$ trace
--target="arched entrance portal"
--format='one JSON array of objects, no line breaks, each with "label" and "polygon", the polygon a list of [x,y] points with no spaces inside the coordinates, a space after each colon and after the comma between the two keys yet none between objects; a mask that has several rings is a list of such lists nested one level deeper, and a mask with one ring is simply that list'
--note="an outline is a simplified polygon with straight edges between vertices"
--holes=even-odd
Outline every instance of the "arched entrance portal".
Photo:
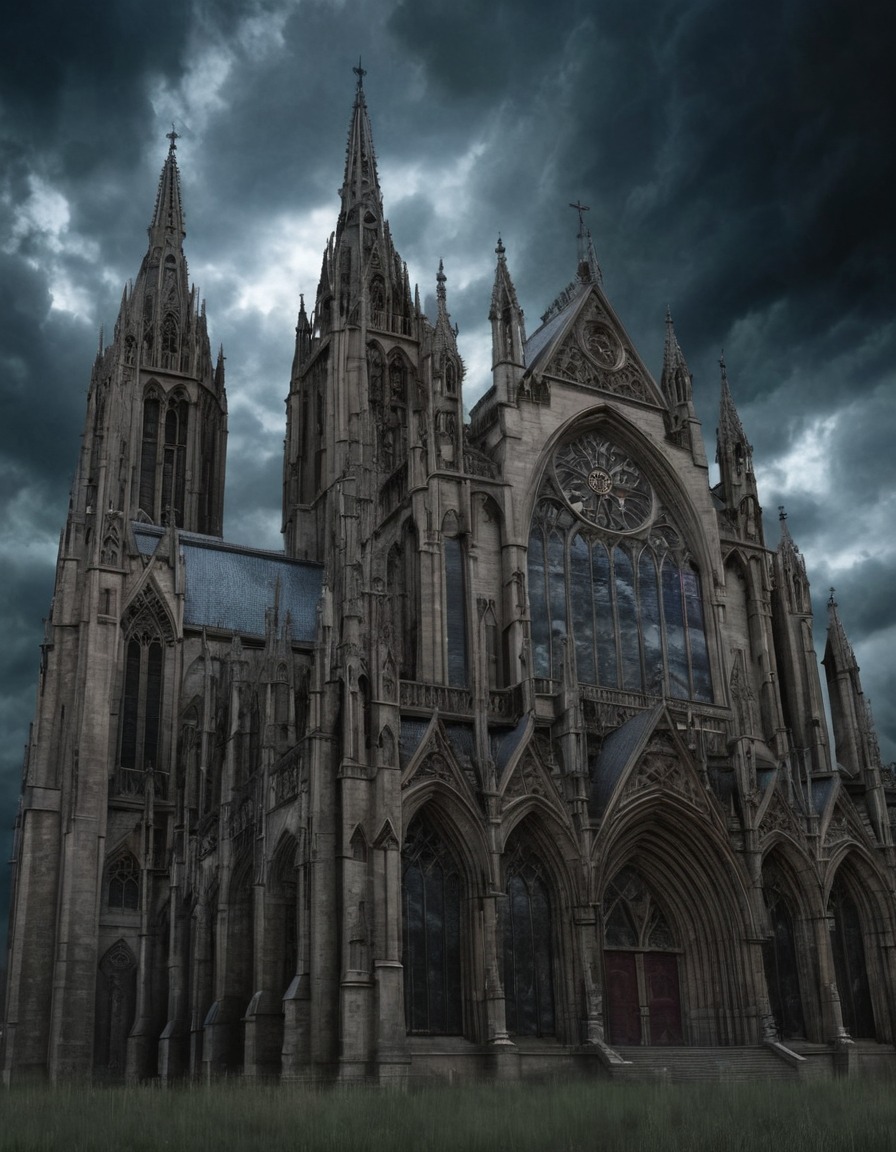
[{"label": "arched entrance portal", "polygon": [[607,1021],[611,1043],[619,1045],[677,1045],[683,1043],[679,966],[680,950],[664,913],[635,869],[628,866],[619,872],[609,886],[603,907]]}]

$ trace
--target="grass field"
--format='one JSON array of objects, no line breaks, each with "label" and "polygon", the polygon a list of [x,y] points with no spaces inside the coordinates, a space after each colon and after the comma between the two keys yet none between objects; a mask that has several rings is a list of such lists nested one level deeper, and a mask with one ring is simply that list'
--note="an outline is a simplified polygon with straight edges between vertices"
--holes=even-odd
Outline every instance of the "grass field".
[{"label": "grass field", "polygon": [[591,1150],[626,1152],[679,1149],[683,1152],[771,1152],[829,1152],[841,1149],[869,1152],[896,1150],[896,1093],[890,1084],[837,1082],[806,1085],[731,1084],[641,1087],[577,1081],[559,1085],[434,1088],[405,1093],[362,1089],[328,1090],[250,1086],[235,1082],[164,1090],[152,1087],[35,1089],[23,1087],[0,1092],[0,1149],[4,1152],[93,1152],[112,1148],[124,1152],[158,1152],[165,1149],[204,1152],[257,1149],[261,1152],[449,1152],[585,1152]]}]

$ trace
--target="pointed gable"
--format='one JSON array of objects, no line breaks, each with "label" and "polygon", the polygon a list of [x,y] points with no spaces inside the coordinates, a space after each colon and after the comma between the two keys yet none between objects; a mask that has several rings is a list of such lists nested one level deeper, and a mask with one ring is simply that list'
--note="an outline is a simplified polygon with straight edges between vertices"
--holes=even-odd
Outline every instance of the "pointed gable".
[{"label": "pointed gable", "polygon": [[665,409],[667,405],[661,393],[599,285],[594,282],[575,286],[567,291],[543,319],[544,323],[525,343],[526,374],[552,378],[565,383],[612,394]]}]

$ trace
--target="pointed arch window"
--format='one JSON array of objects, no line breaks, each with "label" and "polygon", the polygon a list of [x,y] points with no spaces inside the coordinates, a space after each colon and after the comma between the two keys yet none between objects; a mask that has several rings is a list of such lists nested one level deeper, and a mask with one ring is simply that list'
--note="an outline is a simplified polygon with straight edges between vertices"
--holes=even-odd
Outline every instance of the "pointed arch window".
[{"label": "pointed arch window", "polygon": [[785,1039],[806,1037],[798,970],[796,938],[790,905],[773,872],[763,869],[763,889],[771,930],[771,938],[763,944],[763,958],[770,1004],[778,1035]]},{"label": "pointed arch window", "polygon": [[853,1038],[876,1039],[876,1029],[865,952],[862,921],[858,907],[845,883],[838,876],[831,893],[828,910],[831,923],[831,944],[844,1026]]},{"label": "pointed arch window", "polygon": [[94,1048],[94,1071],[98,1077],[110,1080],[120,1080],[125,1076],[127,1057],[127,1039],[136,1016],[137,984],[137,963],[135,955],[122,938],[110,948],[101,959],[97,972]]},{"label": "pointed arch window", "polygon": [[411,823],[402,853],[403,875],[403,956],[406,1026],[409,1033],[459,1035],[462,1031],[461,961],[461,875],[455,859],[433,822],[424,813]]},{"label": "pointed arch window", "polygon": [[542,863],[536,855],[519,844],[510,849],[505,865],[505,899],[502,911],[503,960],[505,1006],[508,1031],[512,1034],[546,1036],[555,1034],[553,963],[553,931],[551,901]]},{"label": "pointed arch window", "polygon": [[123,696],[119,764],[124,770],[144,771],[151,767],[160,768],[161,731],[164,651],[159,638],[145,634],[132,636],[127,642],[125,656],[125,679]]},{"label": "pointed arch window", "polygon": [[184,522],[186,491],[185,486],[189,412],[189,401],[179,392],[163,402],[153,389],[144,399],[140,481],[139,486],[140,508],[154,522],[168,522],[169,516],[178,527],[182,527]]},{"label": "pointed arch window", "polygon": [[[528,566],[533,671],[537,678],[561,678],[566,638],[570,637],[579,682],[636,693],[712,702],[713,696],[700,578],[671,519],[656,500],[628,457],[618,463],[619,481],[608,471],[615,457],[610,446],[592,436],[584,439],[579,455],[568,451],[575,463],[547,478],[535,509],[529,537]],[[592,463],[602,459],[608,468]]]},{"label": "pointed arch window", "polygon": [[458,536],[446,535],[443,539],[445,589],[445,613],[447,681],[450,686],[467,687],[469,680],[467,636],[466,587],[463,543]]},{"label": "pointed arch window", "polygon": [[140,868],[136,859],[130,852],[120,852],[107,864],[105,889],[106,905],[109,910],[138,911],[140,907]]},{"label": "pointed arch window", "polygon": [[161,351],[162,357],[161,366],[166,369],[179,369],[179,329],[176,317],[171,313],[167,313],[163,321],[161,339]]}]

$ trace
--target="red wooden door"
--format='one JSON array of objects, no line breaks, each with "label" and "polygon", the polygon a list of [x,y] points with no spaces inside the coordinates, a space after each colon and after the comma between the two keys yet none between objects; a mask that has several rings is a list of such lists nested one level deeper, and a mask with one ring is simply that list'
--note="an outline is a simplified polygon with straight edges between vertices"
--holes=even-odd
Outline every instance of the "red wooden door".
[{"label": "red wooden door", "polygon": [[626,951],[607,951],[604,953],[608,996],[608,1019],[610,1042],[619,1045],[641,1045],[640,1003],[635,953]]},{"label": "red wooden door", "polygon": [[650,1045],[680,1045],[683,1041],[677,955],[669,953],[647,952],[642,954],[646,997],[649,1013]]}]

